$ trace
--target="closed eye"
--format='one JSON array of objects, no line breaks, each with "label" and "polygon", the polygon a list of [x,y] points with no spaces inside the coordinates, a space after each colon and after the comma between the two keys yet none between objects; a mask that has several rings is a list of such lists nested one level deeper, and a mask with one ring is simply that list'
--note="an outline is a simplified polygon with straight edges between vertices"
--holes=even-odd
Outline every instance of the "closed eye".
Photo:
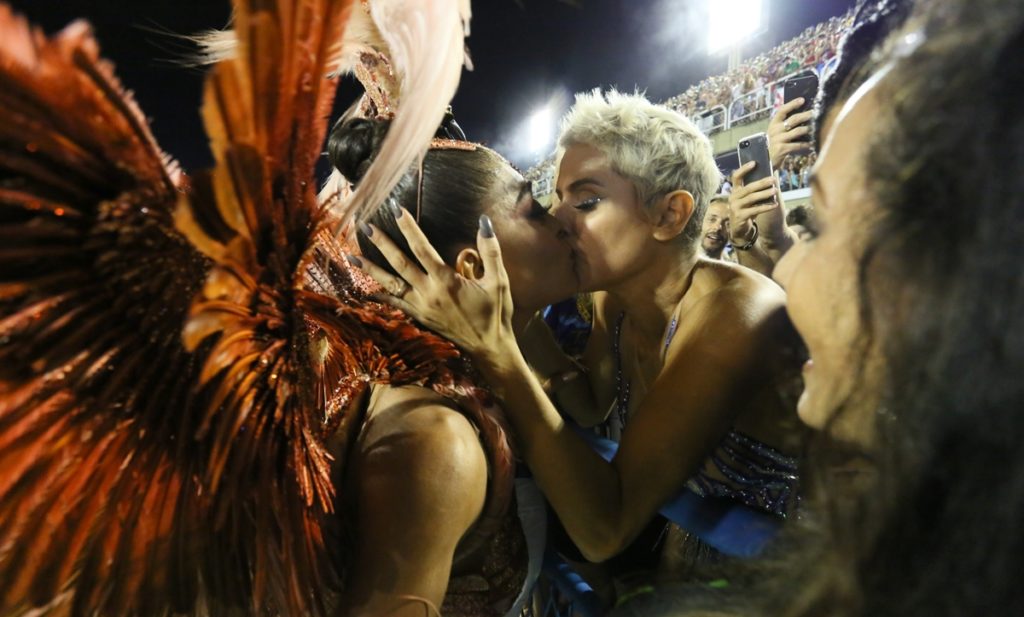
[{"label": "closed eye", "polygon": [[589,211],[594,209],[602,199],[599,197],[593,197],[582,201],[578,203],[573,206],[576,210],[583,211]]}]

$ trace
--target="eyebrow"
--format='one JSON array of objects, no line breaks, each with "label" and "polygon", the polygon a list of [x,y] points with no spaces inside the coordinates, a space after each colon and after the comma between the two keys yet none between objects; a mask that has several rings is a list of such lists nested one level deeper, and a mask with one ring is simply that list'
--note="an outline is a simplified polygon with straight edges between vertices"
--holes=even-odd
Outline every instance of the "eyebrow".
[{"label": "eyebrow", "polygon": [[[585,177],[572,182],[567,188],[567,192],[573,192],[578,190],[585,185],[592,184],[603,188],[605,185],[596,179],[589,177]],[[557,189],[556,190],[556,194],[560,199],[562,195],[562,191]]]}]

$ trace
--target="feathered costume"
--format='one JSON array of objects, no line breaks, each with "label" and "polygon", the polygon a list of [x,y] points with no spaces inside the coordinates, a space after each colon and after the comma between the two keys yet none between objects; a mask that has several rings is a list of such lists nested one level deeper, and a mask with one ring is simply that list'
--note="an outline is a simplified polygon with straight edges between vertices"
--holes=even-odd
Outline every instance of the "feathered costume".
[{"label": "feathered costume", "polygon": [[[499,415],[450,342],[418,328],[399,312],[367,300],[344,261],[345,239],[334,232],[379,203],[428,143],[459,80],[468,7],[449,1],[235,0],[235,54],[217,64],[207,79],[203,116],[216,161],[215,169],[188,178],[157,147],[141,114],[100,56],[87,24],[75,23],[50,40],[0,4],[0,372],[0,616],[36,609],[74,615],[260,614],[325,615],[334,609],[349,566],[332,538],[350,532],[335,507],[346,449],[333,461],[325,443],[352,444],[362,424],[361,394],[373,383],[425,385],[454,400],[479,429],[491,466],[488,500],[470,545],[487,540],[508,511],[513,460]],[[377,159],[353,195],[318,201],[313,178],[335,92],[337,75],[361,52],[344,30],[355,19],[378,28],[402,89],[399,113]]]}]

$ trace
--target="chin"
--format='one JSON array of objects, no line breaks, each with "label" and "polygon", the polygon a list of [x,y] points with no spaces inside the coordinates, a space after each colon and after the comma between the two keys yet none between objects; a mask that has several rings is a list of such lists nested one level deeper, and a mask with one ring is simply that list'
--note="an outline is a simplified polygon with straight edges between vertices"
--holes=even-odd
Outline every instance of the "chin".
[{"label": "chin", "polygon": [[805,386],[804,390],[801,394],[797,403],[797,414],[802,422],[812,429],[821,430],[825,427],[826,419],[820,402],[816,401],[812,391]]}]

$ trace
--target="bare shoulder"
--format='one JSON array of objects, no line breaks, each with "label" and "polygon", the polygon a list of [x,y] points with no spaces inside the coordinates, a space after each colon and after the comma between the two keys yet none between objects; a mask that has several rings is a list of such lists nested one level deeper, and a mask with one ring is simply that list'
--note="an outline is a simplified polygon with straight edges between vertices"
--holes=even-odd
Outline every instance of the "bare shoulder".
[{"label": "bare shoulder", "polygon": [[357,450],[364,465],[370,465],[380,471],[392,470],[410,482],[435,481],[449,482],[455,480],[470,487],[477,484],[485,486],[487,471],[486,460],[476,428],[449,400],[426,388],[415,386],[397,387],[381,386],[376,389],[369,403],[368,418],[361,433]]},{"label": "bare shoulder", "polygon": [[700,318],[708,324],[727,323],[737,326],[758,324],[784,308],[786,295],[781,287],[770,279],[754,271],[739,265],[721,262],[699,263],[694,276],[694,297],[689,300],[685,313]]},{"label": "bare shoulder", "polygon": [[747,268],[733,264],[707,261],[698,263],[692,287],[693,295],[684,299],[680,307],[677,333],[669,350],[669,357],[673,356],[673,349],[700,347],[702,353],[741,360],[750,351],[754,351],[783,337],[788,328],[788,319],[785,313],[785,293],[774,281]]},{"label": "bare shoulder", "polygon": [[487,462],[473,426],[448,400],[425,388],[376,386],[370,396],[366,420],[346,469],[345,491],[341,493],[349,516],[355,516],[355,553],[349,601],[353,607],[344,614],[376,615],[392,613],[397,597],[408,596],[426,598],[438,605],[443,600],[457,545],[483,510],[487,492]]}]

